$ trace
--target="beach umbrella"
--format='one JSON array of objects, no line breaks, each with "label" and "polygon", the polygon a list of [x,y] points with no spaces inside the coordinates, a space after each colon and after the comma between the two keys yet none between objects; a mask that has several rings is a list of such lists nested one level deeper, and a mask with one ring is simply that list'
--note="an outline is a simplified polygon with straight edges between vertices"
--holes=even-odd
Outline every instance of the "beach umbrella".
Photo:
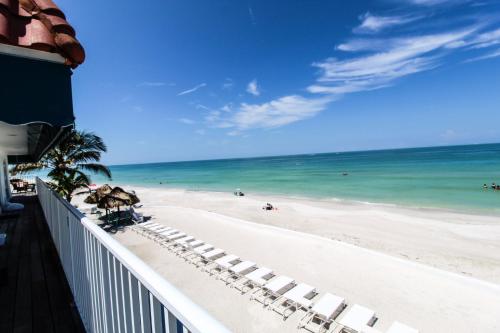
[{"label": "beach umbrella", "polygon": [[98,195],[102,197],[107,194],[109,194],[112,190],[111,186],[107,184],[104,184],[104,185],[96,189],[96,193],[98,193]]},{"label": "beach umbrella", "polygon": [[121,200],[126,203],[126,205],[130,206],[139,203],[140,201],[138,197],[135,194],[124,191],[123,189],[119,187],[115,187],[109,194],[109,196],[113,196],[113,197]]},{"label": "beach umbrella", "polygon": [[130,206],[140,202],[140,201],[136,195],[125,191],[119,187],[115,187],[107,194],[100,198],[97,204],[97,207],[106,210],[106,219],[108,219],[108,210],[117,209],[118,211],[118,217],[120,214],[120,206]]},{"label": "beach umbrella", "polygon": [[124,200],[109,194],[104,196],[104,197],[100,199],[97,205],[98,208],[109,210],[111,209],[118,208],[118,209],[122,206],[127,206],[127,202]]},{"label": "beach umbrella", "polygon": [[92,193],[84,199],[84,202],[88,204],[97,204],[99,202],[99,198],[97,193],[95,192],[93,193]]},{"label": "beach umbrella", "polygon": [[112,192],[112,188],[107,184],[104,185],[98,188],[85,199],[84,202],[88,204],[98,204],[100,200],[101,199],[106,195]]}]

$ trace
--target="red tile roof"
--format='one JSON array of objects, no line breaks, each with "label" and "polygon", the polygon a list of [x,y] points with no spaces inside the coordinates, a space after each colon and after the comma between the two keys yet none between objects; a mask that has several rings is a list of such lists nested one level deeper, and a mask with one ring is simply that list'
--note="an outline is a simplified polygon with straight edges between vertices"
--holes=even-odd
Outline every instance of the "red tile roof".
[{"label": "red tile roof", "polygon": [[59,54],[65,58],[68,65],[75,68],[84,61],[85,55],[84,49],[75,37],[75,31],[67,21],[63,12],[54,4],[52,0],[0,0],[0,43],[29,48]]}]

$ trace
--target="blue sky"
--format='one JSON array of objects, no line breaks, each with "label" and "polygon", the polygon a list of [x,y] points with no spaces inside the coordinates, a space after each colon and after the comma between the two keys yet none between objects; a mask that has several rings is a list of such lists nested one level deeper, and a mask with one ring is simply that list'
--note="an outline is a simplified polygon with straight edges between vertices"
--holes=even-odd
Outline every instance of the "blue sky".
[{"label": "blue sky", "polygon": [[78,128],[93,131],[104,138],[110,149],[103,162],[116,164],[256,156],[490,142],[500,142],[500,5],[499,1],[434,0],[322,1],[318,0],[246,1],[223,0],[203,1],[122,1],[119,6],[113,2],[90,0],[85,1],[57,0],[87,51],[87,60],[73,75],[74,105]]}]

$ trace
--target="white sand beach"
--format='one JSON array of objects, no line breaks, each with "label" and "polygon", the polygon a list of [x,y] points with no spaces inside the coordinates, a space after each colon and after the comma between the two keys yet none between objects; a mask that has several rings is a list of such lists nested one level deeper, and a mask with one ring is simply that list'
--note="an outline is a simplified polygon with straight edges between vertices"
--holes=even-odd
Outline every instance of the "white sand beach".
[{"label": "white sand beach", "polygon": [[[500,325],[500,218],[433,210],[420,210],[386,206],[277,197],[254,196],[236,197],[232,194],[151,188],[133,187],[144,205],[140,210],[153,221],[174,227],[261,266],[273,268],[277,274],[286,275],[316,287],[321,294],[328,292],[344,297],[350,305],[357,303],[375,310],[379,318],[374,327],[384,332],[395,319],[426,332],[499,332]],[[261,304],[249,301],[249,295],[241,295],[221,282],[180,259],[150,240],[126,228],[114,236],[196,302],[235,332],[296,332],[296,326],[303,312],[299,311],[284,322],[277,314],[262,308]],[[279,210],[263,211],[261,206],[270,201]],[[76,197],[75,202],[85,212],[89,207],[81,202],[84,197]]]}]

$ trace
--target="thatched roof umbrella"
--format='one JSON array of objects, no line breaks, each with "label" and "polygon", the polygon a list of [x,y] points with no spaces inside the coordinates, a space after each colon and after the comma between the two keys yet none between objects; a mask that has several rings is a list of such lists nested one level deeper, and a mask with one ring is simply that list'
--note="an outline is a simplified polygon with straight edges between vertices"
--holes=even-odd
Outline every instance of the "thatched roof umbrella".
[{"label": "thatched roof umbrella", "polygon": [[140,201],[136,195],[125,191],[119,187],[115,187],[110,193],[104,196],[99,200],[98,204],[98,208],[102,208],[106,209],[106,217],[108,214],[108,210],[116,208],[118,209],[118,216],[120,213],[120,206],[130,206],[140,202]]},{"label": "thatched roof umbrella", "polygon": [[104,185],[96,189],[96,191],[90,194],[84,201],[85,203],[90,204],[98,204],[101,199],[106,195],[112,192],[112,188],[107,184]]},{"label": "thatched roof umbrella", "polygon": [[96,193],[98,193],[101,197],[107,194],[111,193],[112,189],[112,187],[110,185],[106,184],[96,189]]},{"label": "thatched roof umbrella", "polygon": [[118,208],[122,206],[126,206],[127,204],[125,201],[119,198],[115,197],[111,195],[107,195],[105,196],[99,200],[97,207],[103,209],[109,210],[110,209]]},{"label": "thatched roof umbrella", "polygon": [[126,205],[130,206],[136,204],[140,202],[139,198],[134,194],[125,191],[121,188],[119,187],[115,187],[109,194],[109,196],[112,196],[125,202],[126,202]]}]

